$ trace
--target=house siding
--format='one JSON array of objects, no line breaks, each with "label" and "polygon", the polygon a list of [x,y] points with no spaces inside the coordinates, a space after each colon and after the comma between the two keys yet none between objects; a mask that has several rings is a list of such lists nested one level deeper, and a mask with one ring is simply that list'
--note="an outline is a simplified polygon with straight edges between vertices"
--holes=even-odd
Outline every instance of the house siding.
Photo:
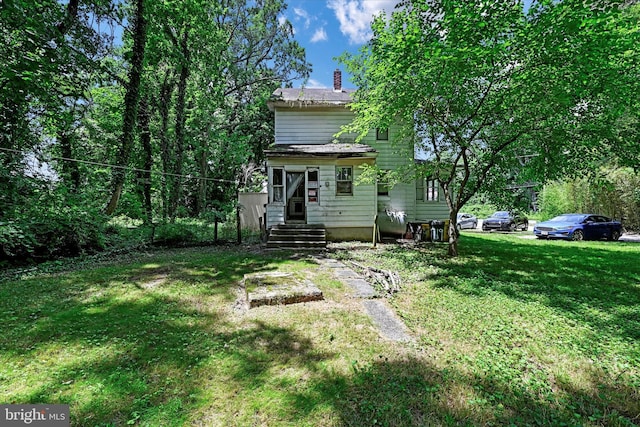
[{"label": "house siding", "polygon": [[[353,118],[353,113],[344,109],[325,109],[315,108],[308,110],[293,109],[291,110],[277,110],[275,117],[275,140],[276,144],[326,144],[334,140],[334,134],[340,131],[341,127],[350,123]],[[348,140],[355,140],[355,134],[346,134],[340,138]]]}]

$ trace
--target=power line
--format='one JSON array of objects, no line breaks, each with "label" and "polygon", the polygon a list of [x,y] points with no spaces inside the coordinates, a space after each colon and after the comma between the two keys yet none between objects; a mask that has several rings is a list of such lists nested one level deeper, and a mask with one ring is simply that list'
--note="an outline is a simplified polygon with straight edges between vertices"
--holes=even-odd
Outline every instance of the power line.
[{"label": "power line", "polygon": [[[239,184],[239,181],[201,177],[195,177],[190,175],[186,175],[142,169],[133,167],[116,165],[79,159],[57,156],[49,156],[53,160],[61,160],[74,162],[97,166],[107,167],[137,172],[146,172],[146,173],[185,178],[192,179],[196,179],[208,181],[223,182],[228,183]],[[0,147],[0,150],[24,155],[23,151]]]}]

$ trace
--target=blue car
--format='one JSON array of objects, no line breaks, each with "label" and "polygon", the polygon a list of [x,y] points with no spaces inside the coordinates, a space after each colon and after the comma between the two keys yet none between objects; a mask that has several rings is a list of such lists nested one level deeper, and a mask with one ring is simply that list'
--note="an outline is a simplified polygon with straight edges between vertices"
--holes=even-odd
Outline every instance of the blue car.
[{"label": "blue car", "polygon": [[538,223],[534,227],[534,235],[540,239],[556,238],[580,241],[581,240],[598,240],[603,239],[614,240],[618,240],[621,234],[622,226],[620,222],[604,216],[592,214],[583,214],[573,213],[571,214],[565,214],[555,217],[550,220]]}]

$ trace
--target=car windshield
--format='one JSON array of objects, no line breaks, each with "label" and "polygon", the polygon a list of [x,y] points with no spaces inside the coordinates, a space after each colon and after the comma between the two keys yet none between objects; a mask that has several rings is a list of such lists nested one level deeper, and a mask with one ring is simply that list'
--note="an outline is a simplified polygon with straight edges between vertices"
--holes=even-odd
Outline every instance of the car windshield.
[{"label": "car windshield", "polygon": [[548,221],[559,222],[578,223],[582,221],[585,217],[585,215],[575,214],[574,215],[566,214],[567,215],[563,215],[557,216]]},{"label": "car windshield", "polygon": [[509,212],[505,211],[497,211],[499,212],[495,212],[492,216],[494,218],[509,218]]}]

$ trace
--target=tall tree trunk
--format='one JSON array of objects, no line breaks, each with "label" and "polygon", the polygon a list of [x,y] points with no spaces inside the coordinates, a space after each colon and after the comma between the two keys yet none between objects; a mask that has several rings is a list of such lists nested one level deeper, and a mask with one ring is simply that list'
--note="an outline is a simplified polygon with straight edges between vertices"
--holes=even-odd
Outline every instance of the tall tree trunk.
[{"label": "tall tree trunk", "polygon": [[137,113],[140,83],[143,66],[146,40],[146,21],[144,15],[144,0],[136,0],[136,10],[134,19],[133,42],[133,47],[131,65],[124,101],[123,129],[120,148],[116,160],[117,167],[112,171],[112,194],[105,211],[106,215],[111,215],[116,210],[123,188],[126,174],[124,168],[128,165],[134,139],[135,128]]},{"label": "tall tree trunk", "polygon": [[[71,193],[77,193],[80,186],[80,174],[77,163],[72,160],[64,160],[62,164],[62,176],[63,180],[69,189]],[[65,129],[61,129],[58,138],[61,150],[62,157],[65,159],[73,159],[73,150],[72,143],[73,139],[71,131]]]},{"label": "tall tree trunk", "polygon": [[153,220],[153,216],[151,198],[151,170],[153,166],[153,156],[151,140],[151,135],[149,126],[150,120],[150,116],[147,99],[145,96],[140,99],[139,121],[141,130],[141,143],[143,151],[144,160],[143,164],[142,181],[142,188],[143,202],[145,213],[145,221],[147,224],[151,224]]},{"label": "tall tree trunk", "polygon": [[182,59],[178,85],[178,92],[176,102],[176,115],[175,136],[173,177],[172,178],[173,184],[170,195],[170,209],[169,216],[171,220],[175,219],[181,190],[185,137],[186,111],[185,112],[187,83],[189,76],[189,66],[188,35],[189,33],[187,28],[181,41]]},{"label": "tall tree trunk", "polygon": [[196,157],[196,161],[199,167],[199,173],[200,179],[198,179],[198,189],[196,205],[196,210],[195,215],[199,216],[204,213],[206,208],[207,190],[207,179],[208,174],[207,153],[206,147],[200,147],[197,152]]},{"label": "tall tree trunk", "polygon": [[169,110],[173,89],[173,80],[171,75],[171,71],[167,69],[161,88],[158,108],[161,120],[160,139],[160,153],[162,161],[161,196],[162,204],[162,217],[163,221],[167,221],[169,210],[169,186],[171,182],[167,174],[171,173],[170,160],[170,152],[168,131],[169,125]]},{"label": "tall tree trunk", "polygon": [[448,255],[454,257],[458,257],[458,245],[459,233],[457,229],[457,210],[455,212],[450,210],[449,225],[449,234]]}]

